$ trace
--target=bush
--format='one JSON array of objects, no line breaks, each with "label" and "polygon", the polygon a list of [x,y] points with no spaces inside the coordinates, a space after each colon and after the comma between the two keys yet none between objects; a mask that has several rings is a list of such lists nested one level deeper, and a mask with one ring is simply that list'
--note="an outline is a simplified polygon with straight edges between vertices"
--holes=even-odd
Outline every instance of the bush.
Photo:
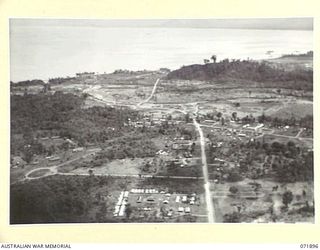
[{"label": "bush", "polygon": [[288,203],[289,204],[291,203],[293,199],[293,195],[291,191],[287,191],[283,194],[282,199],[282,201],[285,207],[288,207]]},{"label": "bush", "polygon": [[236,212],[232,212],[234,213],[224,214],[223,217],[223,222],[228,223],[239,223],[240,221],[240,214]]},{"label": "bush", "polygon": [[229,192],[233,194],[234,196],[237,192],[238,194],[238,188],[234,186],[232,186],[229,188]]},{"label": "bush", "polygon": [[227,181],[231,182],[235,182],[240,181],[243,179],[239,172],[237,171],[239,170],[233,169],[229,172],[227,179]]}]

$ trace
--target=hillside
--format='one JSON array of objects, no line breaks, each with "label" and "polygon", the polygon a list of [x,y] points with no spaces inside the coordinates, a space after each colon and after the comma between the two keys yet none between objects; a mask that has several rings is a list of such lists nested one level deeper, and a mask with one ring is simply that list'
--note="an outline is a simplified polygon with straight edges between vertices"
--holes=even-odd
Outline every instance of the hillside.
[{"label": "hillside", "polygon": [[274,87],[274,82],[280,87],[297,89],[312,90],[313,76],[313,71],[311,70],[298,69],[291,71],[286,71],[273,66],[266,62],[260,62],[248,60],[235,60],[231,61],[227,60],[216,63],[210,63],[202,65],[199,64],[189,65],[173,71],[168,74],[167,79],[199,80],[202,81],[221,80],[228,79],[238,79],[265,83],[267,88],[269,84]]}]

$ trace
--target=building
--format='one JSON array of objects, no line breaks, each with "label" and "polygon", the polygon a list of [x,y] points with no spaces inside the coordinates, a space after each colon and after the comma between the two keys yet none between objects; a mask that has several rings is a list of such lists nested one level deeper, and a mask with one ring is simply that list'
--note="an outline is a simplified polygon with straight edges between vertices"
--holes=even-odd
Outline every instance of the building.
[{"label": "building", "polygon": [[60,160],[60,157],[58,156],[56,156],[51,158],[50,157],[49,161],[56,161]]},{"label": "building", "polygon": [[76,143],[74,142],[70,139],[66,139],[66,143],[67,142],[72,146],[76,146]]},{"label": "building", "polygon": [[187,196],[183,196],[182,198],[182,202],[187,202]]},{"label": "building", "polygon": [[84,150],[84,148],[82,147],[77,147],[79,148],[75,148],[71,151],[74,152],[80,152]]},{"label": "building", "polygon": [[172,145],[172,149],[177,150],[189,150],[192,143],[190,140],[176,140]]},{"label": "building", "polygon": [[203,123],[213,124],[217,121],[214,120],[204,120]]},{"label": "building", "polygon": [[180,196],[177,196],[175,201],[178,203],[180,202]]}]

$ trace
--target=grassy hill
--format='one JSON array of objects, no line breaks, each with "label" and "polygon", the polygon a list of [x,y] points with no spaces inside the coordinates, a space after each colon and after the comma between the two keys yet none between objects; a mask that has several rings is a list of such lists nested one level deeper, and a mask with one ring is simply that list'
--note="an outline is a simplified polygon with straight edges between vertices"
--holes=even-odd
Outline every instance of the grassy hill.
[{"label": "grassy hill", "polygon": [[274,87],[274,83],[277,83],[277,86],[283,88],[288,88],[309,90],[313,90],[313,70],[298,69],[291,71],[287,71],[273,66],[266,62],[260,62],[248,60],[235,60],[231,61],[227,60],[216,63],[210,63],[202,65],[199,64],[189,65],[173,71],[168,74],[167,79],[171,80],[172,79],[195,80],[206,81],[216,80],[235,79],[247,80],[253,82],[260,82],[265,83],[266,87],[270,86]]}]

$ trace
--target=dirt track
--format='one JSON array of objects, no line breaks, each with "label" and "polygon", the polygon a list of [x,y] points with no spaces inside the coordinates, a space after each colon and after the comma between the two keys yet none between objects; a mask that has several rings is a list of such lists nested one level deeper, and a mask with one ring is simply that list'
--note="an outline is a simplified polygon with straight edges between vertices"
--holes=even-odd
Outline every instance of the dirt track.
[{"label": "dirt track", "polygon": [[204,139],[203,132],[199,124],[194,117],[193,120],[194,125],[198,132],[200,136],[201,154],[202,162],[202,166],[204,182],[205,196],[207,208],[208,216],[208,222],[210,223],[214,223],[215,219],[215,215],[214,208],[211,195],[210,192],[210,183],[208,175],[208,169],[206,157],[205,148],[205,143]]}]

